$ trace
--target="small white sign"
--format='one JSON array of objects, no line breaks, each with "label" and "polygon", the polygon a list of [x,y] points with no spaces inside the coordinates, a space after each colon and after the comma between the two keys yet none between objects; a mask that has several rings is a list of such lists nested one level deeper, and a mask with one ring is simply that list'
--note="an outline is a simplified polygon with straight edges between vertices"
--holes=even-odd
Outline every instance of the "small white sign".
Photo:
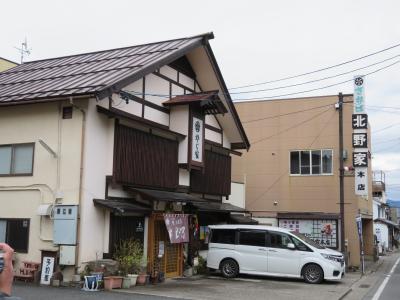
[{"label": "small white sign", "polygon": [[54,269],[54,261],[55,261],[54,257],[43,257],[42,268],[41,274],[41,278],[40,283],[44,285],[50,285],[50,280],[52,276]]},{"label": "small white sign", "polygon": [[203,162],[203,120],[199,119],[200,118],[193,117],[192,124],[192,161],[198,162],[201,163]]},{"label": "small white sign", "polygon": [[366,167],[356,167],[354,172],[355,178],[355,194],[361,196],[368,196],[368,168]]}]

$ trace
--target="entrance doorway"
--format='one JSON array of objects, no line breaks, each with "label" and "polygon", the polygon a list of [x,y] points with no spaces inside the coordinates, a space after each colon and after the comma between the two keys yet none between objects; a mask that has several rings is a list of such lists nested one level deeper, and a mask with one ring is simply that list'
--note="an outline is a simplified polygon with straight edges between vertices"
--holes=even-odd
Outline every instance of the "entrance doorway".
[{"label": "entrance doorway", "polygon": [[154,214],[150,217],[149,224],[149,238],[148,261],[150,270],[149,271],[153,273],[155,271],[164,272],[166,278],[182,276],[183,268],[183,249],[182,244],[171,244],[164,220],[163,214]]},{"label": "entrance doorway", "polygon": [[117,216],[111,213],[110,220],[110,226],[109,249],[109,253],[111,258],[115,251],[115,246],[119,244],[122,240],[125,240],[133,238],[139,240],[143,246],[144,236],[144,228],[145,222],[144,217],[138,216]]}]

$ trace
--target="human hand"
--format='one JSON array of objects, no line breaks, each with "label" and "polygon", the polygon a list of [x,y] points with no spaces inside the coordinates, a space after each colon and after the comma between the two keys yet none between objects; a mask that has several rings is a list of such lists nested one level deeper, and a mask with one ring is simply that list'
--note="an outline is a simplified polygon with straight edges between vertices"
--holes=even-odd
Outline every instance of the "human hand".
[{"label": "human hand", "polygon": [[14,251],[10,246],[4,243],[0,243],[0,250],[3,251],[4,262],[4,266],[3,271],[0,275],[0,292],[10,295],[11,295],[11,291],[13,279],[13,270],[12,259]]}]

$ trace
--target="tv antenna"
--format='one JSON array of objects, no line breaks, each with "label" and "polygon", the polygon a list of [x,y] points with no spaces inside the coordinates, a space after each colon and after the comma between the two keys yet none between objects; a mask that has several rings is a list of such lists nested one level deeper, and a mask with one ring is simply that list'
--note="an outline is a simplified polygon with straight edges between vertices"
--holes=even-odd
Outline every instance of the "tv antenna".
[{"label": "tv antenna", "polygon": [[25,37],[25,41],[21,43],[21,48],[15,47],[20,53],[21,57],[21,64],[23,63],[25,55],[30,55],[32,49],[30,48],[28,48],[27,40]]}]

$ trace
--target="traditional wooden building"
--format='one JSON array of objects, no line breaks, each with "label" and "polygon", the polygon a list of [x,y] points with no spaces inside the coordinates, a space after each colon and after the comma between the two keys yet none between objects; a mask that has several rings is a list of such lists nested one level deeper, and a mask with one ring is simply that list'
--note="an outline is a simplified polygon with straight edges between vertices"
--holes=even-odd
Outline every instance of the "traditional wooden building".
[{"label": "traditional wooden building", "polygon": [[[0,74],[0,172],[1,176],[0,199],[0,229],[3,220],[5,234],[0,238],[20,247],[17,260],[40,260],[41,250],[54,251],[59,257],[59,263],[67,266],[64,270],[66,278],[85,262],[104,257],[112,257],[114,245],[122,239],[135,237],[143,241],[148,269],[163,271],[167,277],[182,275],[184,263],[190,264],[191,254],[201,246],[200,233],[205,234],[202,226],[222,222],[234,222],[230,217],[230,212],[244,212],[228,202],[231,189],[231,155],[240,155],[237,149],[248,149],[250,145],[229,94],[209,43],[214,34],[209,34],[130,47],[24,63]],[[24,235],[8,235],[11,230],[24,232]],[[172,243],[171,234],[176,234],[175,240],[185,243]],[[18,219],[21,224],[13,225]]]}]

